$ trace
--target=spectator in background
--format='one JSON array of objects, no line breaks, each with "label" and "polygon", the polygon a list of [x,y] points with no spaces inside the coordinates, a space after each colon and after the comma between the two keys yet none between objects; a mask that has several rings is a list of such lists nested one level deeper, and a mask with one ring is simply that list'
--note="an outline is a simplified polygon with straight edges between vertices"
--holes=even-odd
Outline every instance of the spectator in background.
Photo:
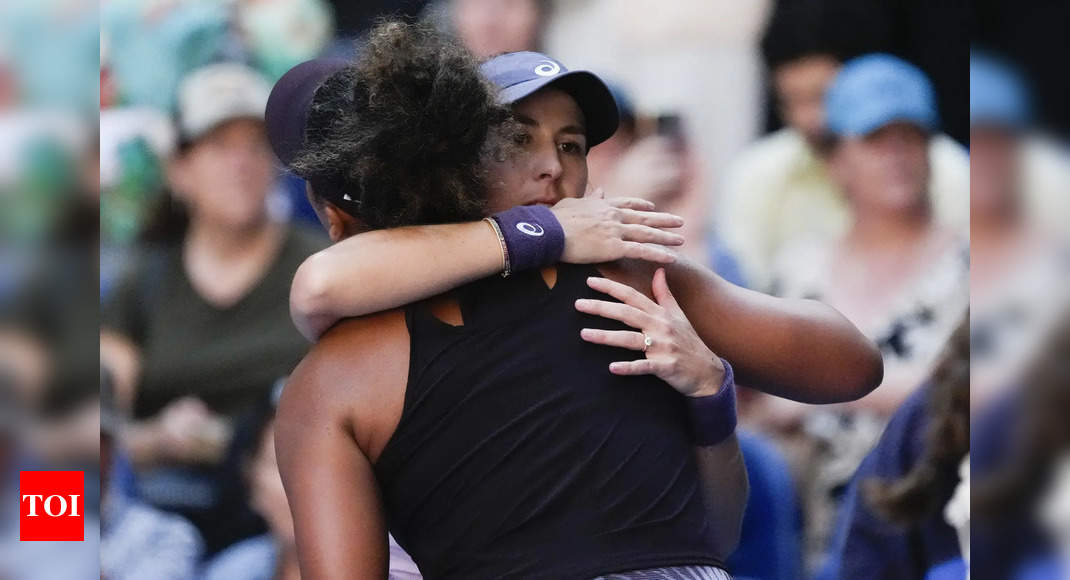
[{"label": "spectator in background", "polygon": [[[276,403],[284,383],[280,380],[275,391],[252,411],[241,432],[240,469],[243,480],[248,489],[251,506],[267,523],[268,533],[244,540],[226,549],[206,564],[199,579],[204,580],[291,580],[300,578],[297,558],[293,520],[283,486],[275,454],[274,433]],[[390,580],[418,580],[421,576],[418,569],[411,559],[390,537]]]},{"label": "spectator in background", "polygon": [[[58,466],[41,463],[29,447],[35,437],[29,431],[35,418],[22,397],[25,390],[19,383],[19,377],[9,374],[6,369],[0,369],[0,577],[22,580],[51,580],[57,578],[70,578],[85,577],[87,570],[94,574],[99,555],[99,521],[91,506],[93,500],[85,502],[83,536],[82,542],[64,542],[20,541],[20,506],[19,491],[21,470],[51,470]],[[92,481],[93,473],[87,473],[84,482],[88,486]]]},{"label": "spectator in background", "polygon": [[[250,414],[241,434],[245,440],[240,451],[239,468],[244,483],[248,490],[250,505],[266,522],[268,531],[264,534],[243,540],[229,547],[207,563],[201,576],[202,580],[283,580],[300,578],[296,550],[293,522],[279,473],[274,451],[274,403],[265,398]],[[271,399],[277,398],[273,392]]]},{"label": "spectator in background", "polygon": [[220,505],[226,487],[237,483],[217,480],[216,468],[226,451],[234,418],[267,392],[276,378],[291,371],[308,347],[290,321],[286,305],[291,278],[302,260],[321,247],[320,237],[309,231],[271,221],[265,201],[277,172],[262,117],[270,87],[256,73],[241,65],[225,63],[202,68],[184,80],[179,95],[179,147],[166,172],[175,196],[159,224],[147,232],[146,239],[155,241],[131,265],[102,309],[101,362],[114,373],[119,407],[132,413],[133,422],[124,432],[124,444],[140,473],[140,491],[150,503],[182,512],[200,528],[210,553],[255,529],[230,529],[243,519],[227,512],[234,505]]},{"label": "spectator in background", "polygon": [[842,69],[826,97],[829,113],[827,151],[830,176],[845,195],[852,219],[849,231],[833,241],[800,238],[789,242],[774,267],[774,286],[781,295],[815,298],[833,305],[880,345],[885,355],[885,378],[881,389],[859,403],[864,407],[887,416],[925,376],[967,304],[967,240],[936,220],[932,206],[928,144],[937,127],[931,84],[919,69],[891,55],[875,54],[853,59]]},{"label": "spectator in background", "polygon": [[588,153],[589,181],[592,187],[602,187],[607,197],[637,197],[654,202],[658,209],[684,218],[684,226],[678,231],[687,240],[679,250],[697,262],[710,267],[732,282],[739,282],[735,267],[727,255],[718,254],[718,249],[709,237],[706,219],[709,204],[705,179],[684,119],[677,115],[666,115],[653,118],[638,118],[630,97],[622,87],[614,84],[611,89],[618,104],[621,122],[617,132],[608,140]]},{"label": "spectator in background", "polygon": [[226,3],[212,0],[173,0],[162,2],[146,2],[142,0],[110,0],[101,6],[99,34],[104,40],[109,81],[114,83],[112,103],[118,105],[146,106],[167,112],[175,111],[175,98],[181,80],[190,72],[228,53],[241,52],[240,44],[235,36]]},{"label": "spectator in background", "polygon": [[952,336],[931,379],[915,392],[894,415],[876,447],[866,457],[852,479],[840,516],[839,526],[827,565],[817,577],[821,580],[871,578],[875,580],[894,580],[902,578],[928,578],[936,569],[958,572],[937,578],[964,578],[964,572],[956,532],[945,520],[944,508],[952,498],[959,480],[960,465],[969,448],[970,351],[969,321],[966,317]]},{"label": "spectator in background", "polygon": [[[686,120],[691,145],[710,180],[704,197],[712,210],[716,204],[712,178],[720,178],[730,159],[759,134],[763,112],[762,69],[756,44],[774,1],[770,0],[676,0],[668,3],[655,0],[589,0],[581,2],[556,1],[552,18],[546,25],[545,52],[582,68],[599,71],[628,89],[639,110],[655,115],[677,115]],[[705,227],[711,216],[705,215],[702,220]]]},{"label": "spectator in background", "polygon": [[[773,261],[787,241],[804,234],[830,240],[847,232],[851,219],[847,201],[830,175],[818,147],[825,125],[824,94],[840,68],[840,60],[863,51],[867,41],[851,39],[852,14],[831,8],[824,0],[807,0],[776,11],[760,43],[777,101],[777,108],[786,127],[753,143],[728,168],[715,217],[717,232],[729,252],[739,260],[747,286],[764,291],[770,287]],[[943,134],[934,135],[929,141],[932,201],[938,221],[964,230],[968,225],[968,159],[963,149]]]},{"label": "spectator in background", "polygon": [[294,65],[317,56],[328,46],[335,31],[332,10],[324,0],[241,0],[237,5],[237,24],[253,65],[271,82],[275,81]]},{"label": "spectator in background", "polygon": [[1067,564],[1066,493],[1066,459],[1070,453],[1070,424],[1065,411],[1070,407],[1070,369],[1066,355],[1070,350],[1070,311],[1064,310],[1046,337],[1042,350],[1031,360],[1018,388],[1001,397],[1000,404],[991,406],[971,427],[971,456],[974,460],[971,509],[971,575],[974,580],[1053,580],[1065,578],[1070,568]]},{"label": "spectator in background", "polygon": [[101,541],[100,548],[101,578],[108,580],[181,580],[194,579],[201,550],[201,540],[195,528],[181,517],[161,511],[125,494],[116,484],[114,473],[118,458],[122,453],[120,442],[123,420],[113,403],[113,389],[108,373],[102,373],[100,397],[93,402],[99,407],[101,498]]},{"label": "spectator in background", "polygon": [[838,493],[881,430],[887,418],[926,376],[968,304],[968,253],[965,239],[936,220],[930,205],[929,159],[927,151],[937,123],[932,87],[919,69],[891,55],[873,54],[849,61],[839,72],[824,101],[828,113],[826,145],[830,179],[843,191],[853,220],[846,234],[832,240],[802,238],[789,242],[773,267],[776,292],[785,297],[818,299],[836,308],[880,346],[886,366],[882,386],[861,400],[833,409],[818,409],[767,396],[756,398],[745,414],[747,419],[776,434],[784,445],[797,447],[787,454],[796,461],[800,481],[805,482],[811,538],[810,550],[822,549]]},{"label": "spectator in background", "polygon": [[173,154],[176,144],[175,128],[171,118],[163,112],[147,107],[121,107],[101,110],[99,120],[100,133],[99,142],[100,155],[96,178],[100,192],[98,213],[101,232],[100,255],[100,273],[101,295],[106,297],[132,252],[136,253],[138,241],[152,214],[153,209],[166,194],[165,162]]},{"label": "spectator in background", "polygon": [[449,22],[463,44],[480,60],[503,53],[530,50],[540,50],[543,27],[548,18],[551,5],[550,0],[446,0],[448,4]]},{"label": "spectator in background", "polygon": [[1025,83],[1013,65],[993,55],[975,51],[971,56],[971,302],[973,306],[972,403],[978,410],[998,395],[998,391],[1016,383],[1024,366],[1040,347],[1040,341],[1057,317],[1053,309],[1062,303],[1062,284],[1056,240],[1029,212],[1030,184],[1026,179],[1031,106]]}]

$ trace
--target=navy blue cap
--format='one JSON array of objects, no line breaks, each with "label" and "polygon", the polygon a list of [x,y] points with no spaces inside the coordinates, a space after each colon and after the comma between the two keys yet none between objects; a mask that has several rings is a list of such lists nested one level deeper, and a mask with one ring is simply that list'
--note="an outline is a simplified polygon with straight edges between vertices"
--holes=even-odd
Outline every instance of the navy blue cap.
[{"label": "navy blue cap", "polygon": [[841,136],[865,136],[893,122],[909,122],[931,132],[938,128],[938,118],[933,87],[925,74],[915,66],[895,56],[877,53],[858,57],[844,64],[825,95],[826,129],[833,134]]},{"label": "navy blue cap", "polygon": [[617,104],[607,85],[595,74],[583,70],[570,71],[558,61],[540,53],[527,51],[502,54],[488,60],[481,65],[481,70],[485,77],[499,88],[499,100],[504,103],[514,103],[550,85],[567,93],[573,97],[584,114],[587,133],[587,147],[592,147],[610,138],[619,126],[619,116]]},{"label": "navy blue cap", "polygon": [[278,80],[272,89],[267,101],[265,116],[269,140],[276,156],[288,168],[304,146],[307,115],[317,90],[331,76],[350,64],[347,60],[339,58],[321,58],[304,62],[293,67]]}]

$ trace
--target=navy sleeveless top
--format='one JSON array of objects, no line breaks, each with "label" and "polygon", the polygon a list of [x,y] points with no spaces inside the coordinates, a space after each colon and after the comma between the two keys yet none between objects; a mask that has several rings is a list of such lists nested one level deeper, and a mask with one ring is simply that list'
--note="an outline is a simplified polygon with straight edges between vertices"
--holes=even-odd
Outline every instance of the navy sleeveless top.
[{"label": "navy sleeveless top", "polygon": [[576,312],[573,301],[581,297],[609,299],[586,286],[586,276],[600,274],[591,266],[560,265],[556,285],[548,289],[537,271],[484,279],[457,292],[464,324],[455,328],[434,317],[425,305],[410,306],[406,313],[411,349],[408,381],[401,420],[375,465],[392,533],[428,578],[587,578],[620,571],[678,565],[721,565],[715,558],[682,396],[655,376],[619,377],[608,372],[609,362],[639,358],[638,352],[587,343],[580,338],[581,327],[624,329],[617,322]]}]

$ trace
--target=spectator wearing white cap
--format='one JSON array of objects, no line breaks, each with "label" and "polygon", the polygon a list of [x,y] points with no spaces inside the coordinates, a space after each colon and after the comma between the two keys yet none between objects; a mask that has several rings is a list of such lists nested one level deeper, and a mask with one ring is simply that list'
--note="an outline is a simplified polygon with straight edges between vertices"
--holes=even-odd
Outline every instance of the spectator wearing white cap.
[{"label": "spectator wearing white cap", "polygon": [[276,377],[288,373],[305,352],[307,344],[290,323],[286,302],[293,273],[302,260],[322,246],[317,235],[271,220],[266,201],[276,176],[275,159],[268,143],[263,117],[270,86],[257,73],[239,64],[223,63],[198,69],[182,82],[178,97],[179,150],[168,163],[167,178],[174,195],[166,217],[146,233],[155,243],[131,264],[102,309],[101,358],[115,375],[117,404],[134,418],[124,435],[124,443],[141,474],[142,492],[149,501],[185,514],[200,527],[210,553],[243,534],[226,526],[238,519],[220,513],[223,490],[214,479],[213,470],[223,458],[234,418],[270,389]]}]

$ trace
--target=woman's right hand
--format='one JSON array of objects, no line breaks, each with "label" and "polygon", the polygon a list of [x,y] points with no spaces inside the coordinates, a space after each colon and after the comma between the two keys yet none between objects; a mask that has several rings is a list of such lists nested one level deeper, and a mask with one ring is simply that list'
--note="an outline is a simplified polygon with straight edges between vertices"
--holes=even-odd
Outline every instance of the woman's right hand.
[{"label": "woman's right hand", "polygon": [[568,198],[557,203],[551,209],[565,231],[565,249],[560,261],[573,264],[609,262],[624,258],[638,259],[664,264],[675,262],[675,254],[668,247],[683,245],[684,239],[681,235],[665,230],[679,228],[683,225],[683,218],[672,214],[655,212],[653,203],[642,199],[625,197],[605,199],[600,189],[580,198]]}]

